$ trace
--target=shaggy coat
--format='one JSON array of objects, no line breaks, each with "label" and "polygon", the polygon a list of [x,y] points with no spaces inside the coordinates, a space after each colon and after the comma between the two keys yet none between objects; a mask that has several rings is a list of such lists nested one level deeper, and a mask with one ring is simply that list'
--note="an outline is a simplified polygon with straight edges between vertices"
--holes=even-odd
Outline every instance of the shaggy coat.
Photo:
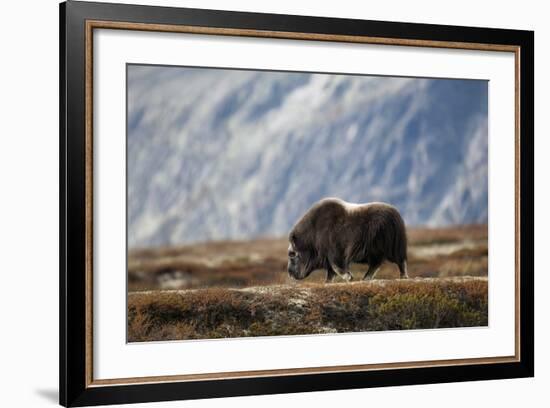
[{"label": "shaggy coat", "polygon": [[397,209],[386,203],[351,204],[337,198],[326,198],[313,205],[294,226],[289,234],[288,263],[288,274],[297,279],[303,279],[316,269],[327,269],[327,281],[332,281],[337,274],[347,281],[353,279],[348,267],[352,263],[360,263],[370,265],[363,279],[372,279],[383,262],[388,261],[398,265],[401,278],[407,278],[407,242],[405,224]]}]

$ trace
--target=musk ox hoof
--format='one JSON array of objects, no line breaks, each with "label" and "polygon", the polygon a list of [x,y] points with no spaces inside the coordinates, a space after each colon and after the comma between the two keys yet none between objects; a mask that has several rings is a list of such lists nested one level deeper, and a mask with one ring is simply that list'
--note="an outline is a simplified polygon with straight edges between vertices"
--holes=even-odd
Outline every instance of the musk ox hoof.
[{"label": "musk ox hoof", "polygon": [[348,274],[341,277],[345,280],[343,281],[349,282],[353,281],[353,276],[350,274]]}]

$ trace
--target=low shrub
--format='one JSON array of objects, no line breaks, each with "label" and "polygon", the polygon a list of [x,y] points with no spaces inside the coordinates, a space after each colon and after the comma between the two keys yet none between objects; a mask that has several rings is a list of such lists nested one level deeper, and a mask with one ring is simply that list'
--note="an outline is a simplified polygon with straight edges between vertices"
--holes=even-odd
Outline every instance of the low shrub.
[{"label": "low shrub", "polygon": [[148,341],[307,334],[352,332],[484,326],[488,325],[487,278],[464,278],[396,280],[379,280],[364,282],[326,284],[279,285],[240,289],[214,288],[192,290],[135,292],[128,295],[128,338],[130,342]]}]

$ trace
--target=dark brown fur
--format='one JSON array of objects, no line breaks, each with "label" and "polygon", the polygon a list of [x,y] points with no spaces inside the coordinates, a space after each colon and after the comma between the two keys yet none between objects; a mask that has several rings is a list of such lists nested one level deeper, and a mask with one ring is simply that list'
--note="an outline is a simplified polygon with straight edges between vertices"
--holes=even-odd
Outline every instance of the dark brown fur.
[{"label": "dark brown fur", "polygon": [[351,263],[369,264],[369,268],[363,279],[372,279],[380,266],[385,261],[394,262],[399,268],[401,278],[407,278],[407,242],[405,225],[398,211],[393,206],[383,203],[372,203],[360,205],[351,205],[339,199],[326,198],[313,205],[294,226],[289,235],[289,254],[288,273],[296,279],[303,279],[316,269],[327,269],[327,281],[332,281],[337,274],[346,280],[351,280],[349,269]]}]

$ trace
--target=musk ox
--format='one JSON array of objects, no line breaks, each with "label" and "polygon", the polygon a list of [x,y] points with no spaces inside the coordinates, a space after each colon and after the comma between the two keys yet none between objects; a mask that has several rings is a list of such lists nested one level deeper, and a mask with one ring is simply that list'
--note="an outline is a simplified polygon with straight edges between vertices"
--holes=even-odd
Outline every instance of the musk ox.
[{"label": "musk ox", "polygon": [[289,235],[288,262],[288,274],[296,279],[304,279],[315,269],[326,269],[327,273],[326,281],[331,282],[337,275],[347,281],[353,280],[349,269],[350,263],[359,263],[368,264],[368,269],[363,279],[372,280],[384,260],[397,264],[401,278],[407,278],[407,240],[404,222],[397,209],[385,203],[352,204],[336,198],[325,198],[314,204],[293,227]]}]

